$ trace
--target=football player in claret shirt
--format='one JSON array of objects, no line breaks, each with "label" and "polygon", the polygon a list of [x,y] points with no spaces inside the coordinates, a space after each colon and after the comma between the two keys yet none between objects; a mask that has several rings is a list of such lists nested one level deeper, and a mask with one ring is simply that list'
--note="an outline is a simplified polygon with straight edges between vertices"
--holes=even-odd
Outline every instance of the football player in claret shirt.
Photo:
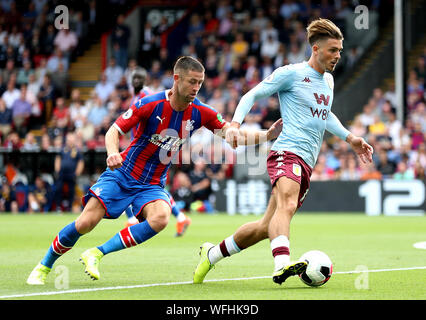
[{"label": "football player in claret shirt", "polygon": [[[141,244],[157,234],[167,226],[171,210],[170,199],[164,187],[166,182],[167,173],[174,155],[178,153],[184,143],[190,138],[194,131],[204,126],[224,139],[229,126],[217,111],[196,98],[198,92],[204,80],[205,69],[199,61],[189,56],[184,56],[178,59],[174,67],[174,82],[172,88],[140,99],[118,118],[106,133],[105,142],[107,153],[106,163],[108,168],[101,175],[98,180],[89,190],[83,199],[84,209],[77,219],[63,228],[54,239],[43,259],[33,270],[26,281],[31,285],[44,284],[47,276],[56,260],[74,246],[79,238],[90,231],[104,218],[118,218],[131,204],[136,217],[142,222],[123,229],[102,245],[87,250],[81,254],[80,261],[84,264],[86,273],[94,280],[100,279],[99,266],[101,258],[110,253]],[[282,123],[279,119],[268,131],[241,132],[238,139],[239,144],[255,144],[276,138],[282,129]],[[125,151],[119,153],[119,137],[127,132],[138,124],[136,135]]]},{"label": "football player in claret shirt", "polygon": [[290,261],[290,222],[297,210],[302,204],[309,190],[310,178],[320,150],[325,130],[346,141],[364,164],[372,161],[373,148],[363,139],[349,132],[341,123],[331,110],[333,99],[334,80],[331,73],[340,59],[340,53],[343,48],[343,36],[339,28],[328,19],[318,19],[311,22],[307,28],[307,39],[313,50],[309,61],[279,67],[269,76],[242,97],[236,109],[225,139],[234,147],[239,133],[238,130],[246,115],[257,100],[276,94],[279,98],[281,115],[283,122],[283,130],[271,148],[267,161],[267,168],[272,187],[272,193],[264,216],[260,220],[241,225],[236,232],[216,245],[206,242],[201,247],[200,260],[194,272],[193,283],[202,283],[206,275],[214,265],[225,257],[229,257],[269,237],[272,256],[274,257],[274,269],[271,280],[280,285],[289,277],[302,274],[306,269],[307,265],[306,261]]}]

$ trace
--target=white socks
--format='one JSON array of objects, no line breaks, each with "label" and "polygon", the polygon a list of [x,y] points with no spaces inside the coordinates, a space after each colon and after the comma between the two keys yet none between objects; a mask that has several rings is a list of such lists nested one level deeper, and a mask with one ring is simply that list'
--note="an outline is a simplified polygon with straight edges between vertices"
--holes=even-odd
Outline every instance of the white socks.
[{"label": "white socks", "polygon": [[230,256],[241,251],[241,250],[237,245],[234,240],[233,236],[234,235],[230,236],[224,240],[219,244],[211,248],[208,253],[208,258],[211,264],[215,264],[219,261],[225,257]]},{"label": "white socks", "polygon": [[281,235],[271,240],[270,244],[275,265],[274,271],[278,271],[279,270],[290,263],[289,239],[285,236]]}]

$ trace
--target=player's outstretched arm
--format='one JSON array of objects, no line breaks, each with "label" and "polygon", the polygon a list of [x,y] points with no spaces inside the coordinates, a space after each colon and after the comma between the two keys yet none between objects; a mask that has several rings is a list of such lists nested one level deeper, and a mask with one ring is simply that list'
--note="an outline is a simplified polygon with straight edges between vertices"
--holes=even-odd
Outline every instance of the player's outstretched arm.
[{"label": "player's outstretched arm", "polygon": [[259,130],[255,131],[241,130],[239,129],[240,125],[239,123],[235,122],[228,124],[223,128],[223,132],[221,136],[223,138],[235,149],[238,145],[254,145],[262,143],[271,140],[276,139],[282,131],[282,119],[278,119],[268,130]]},{"label": "player's outstretched arm", "polygon": [[107,152],[107,156],[106,163],[108,167],[112,170],[121,167],[123,160],[119,152],[119,138],[120,134],[118,130],[113,126],[111,126],[107,132],[105,136],[105,144]]},{"label": "player's outstretched arm", "polygon": [[351,133],[347,136],[346,140],[351,146],[352,148],[357,154],[363,163],[371,163],[372,161],[373,147],[366,142],[362,137],[355,136],[355,135]]},{"label": "player's outstretched arm", "polygon": [[372,161],[373,147],[366,142],[362,137],[358,137],[351,133],[345,128],[343,126],[336,116],[331,112],[330,112],[326,125],[326,130],[342,139],[350,144],[352,148],[357,154],[360,158],[363,163],[373,162]]},{"label": "player's outstretched arm", "polygon": [[251,131],[245,130],[240,129],[238,139],[238,145],[256,145],[271,140],[276,139],[282,131],[282,120],[281,118],[275,122],[268,130]]}]

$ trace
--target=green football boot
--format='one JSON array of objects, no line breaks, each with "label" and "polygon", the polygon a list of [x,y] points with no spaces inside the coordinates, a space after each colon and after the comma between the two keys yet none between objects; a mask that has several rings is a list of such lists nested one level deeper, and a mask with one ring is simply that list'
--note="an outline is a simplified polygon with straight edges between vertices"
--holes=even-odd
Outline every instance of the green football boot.
[{"label": "green football boot", "polygon": [[51,270],[51,268],[49,268],[39,263],[33,270],[29,276],[27,280],[27,284],[32,285],[44,285],[47,276]]},{"label": "green football boot", "polygon": [[85,265],[85,273],[89,275],[92,280],[99,280],[100,278],[99,266],[100,260],[104,255],[97,247],[89,249],[82,253],[79,260]]},{"label": "green football boot", "polygon": [[200,248],[200,260],[193,274],[193,283],[196,284],[201,284],[204,280],[204,279],[207,274],[214,266],[210,262],[208,258],[208,253],[211,248],[215,246],[211,243],[205,242]]},{"label": "green football boot", "polygon": [[273,272],[272,278],[274,282],[281,285],[288,277],[302,274],[306,269],[307,267],[307,262],[305,261],[296,261],[298,262],[293,262],[277,271]]}]

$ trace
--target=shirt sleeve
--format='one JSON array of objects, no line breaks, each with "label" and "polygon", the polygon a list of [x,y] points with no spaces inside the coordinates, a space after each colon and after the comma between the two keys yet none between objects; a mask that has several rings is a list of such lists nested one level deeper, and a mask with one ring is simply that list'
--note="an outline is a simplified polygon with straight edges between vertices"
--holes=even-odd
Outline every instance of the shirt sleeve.
[{"label": "shirt sleeve", "polygon": [[140,99],[131,106],[126,112],[119,116],[113,125],[122,135],[125,134],[138,124],[140,122],[145,119],[145,121],[148,117],[149,106],[149,104],[145,104],[144,99]]},{"label": "shirt sleeve", "polygon": [[330,110],[328,117],[326,121],[326,129],[327,131],[345,141],[347,137],[350,133],[341,123],[337,117]]},{"label": "shirt sleeve", "polygon": [[271,75],[266,78],[256,86],[245,94],[241,99],[236,108],[232,121],[242,123],[244,119],[247,114],[251,109],[253,105],[257,100],[271,96],[271,95],[280,91],[285,91],[291,88],[294,77],[294,71],[286,65],[275,70]]},{"label": "shirt sleeve", "polygon": [[202,116],[202,125],[214,133],[215,133],[215,130],[221,130],[225,124],[226,123],[222,117],[222,115],[217,111],[211,107],[207,106],[206,105],[203,109]]}]

